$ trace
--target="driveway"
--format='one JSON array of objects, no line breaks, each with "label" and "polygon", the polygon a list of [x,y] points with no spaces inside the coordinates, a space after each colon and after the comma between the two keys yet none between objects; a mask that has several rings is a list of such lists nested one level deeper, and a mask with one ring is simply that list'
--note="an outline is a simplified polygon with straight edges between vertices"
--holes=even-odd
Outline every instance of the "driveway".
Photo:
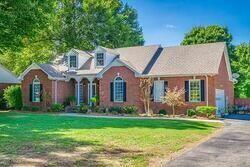
[{"label": "driveway", "polygon": [[181,155],[175,159],[169,162],[166,166],[169,167],[250,167],[250,120],[225,119],[225,127],[223,131],[215,137],[212,138],[193,149]]}]

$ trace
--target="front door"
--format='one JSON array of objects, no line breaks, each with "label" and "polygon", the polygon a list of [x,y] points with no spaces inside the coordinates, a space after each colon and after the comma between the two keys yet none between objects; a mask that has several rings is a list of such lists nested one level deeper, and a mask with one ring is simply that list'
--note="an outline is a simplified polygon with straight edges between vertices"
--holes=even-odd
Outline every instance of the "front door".
[{"label": "front door", "polygon": [[[92,97],[95,97],[96,95],[96,83],[92,83]],[[90,93],[90,84],[88,84],[88,103],[90,103],[90,98],[91,100]]]},{"label": "front door", "polygon": [[226,105],[225,107],[226,100],[225,102],[225,94],[224,90],[220,89],[216,89],[216,106],[217,108],[216,115],[221,116],[222,112],[223,114],[225,110]]},{"label": "front door", "polygon": [[[83,103],[83,84],[80,84],[79,96],[80,98],[80,103]],[[75,95],[77,102],[78,100],[78,87],[76,83],[75,85]]]}]

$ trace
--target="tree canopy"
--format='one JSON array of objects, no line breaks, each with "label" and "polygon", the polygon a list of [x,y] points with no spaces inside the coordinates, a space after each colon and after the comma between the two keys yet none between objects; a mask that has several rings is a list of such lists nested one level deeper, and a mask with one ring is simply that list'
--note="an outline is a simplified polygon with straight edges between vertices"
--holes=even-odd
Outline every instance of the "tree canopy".
[{"label": "tree canopy", "polygon": [[0,63],[4,65],[17,74],[19,74],[23,71],[33,62],[41,63],[51,60],[55,55],[63,53],[72,48],[88,50],[93,49],[95,46],[100,45],[111,48],[138,45],[144,45],[142,30],[137,20],[137,14],[136,10],[126,4],[123,4],[121,0],[41,0],[37,1],[23,0],[18,1],[10,0],[4,0],[0,5]]},{"label": "tree canopy", "polygon": [[238,82],[238,83],[235,84],[235,93],[237,97],[245,98],[250,97],[250,43],[242,43],[235,48],[235,57],[237,58],[236,60],[232,62],[232,67],[235,72],[239,74],[239,78],[237,78]]}]

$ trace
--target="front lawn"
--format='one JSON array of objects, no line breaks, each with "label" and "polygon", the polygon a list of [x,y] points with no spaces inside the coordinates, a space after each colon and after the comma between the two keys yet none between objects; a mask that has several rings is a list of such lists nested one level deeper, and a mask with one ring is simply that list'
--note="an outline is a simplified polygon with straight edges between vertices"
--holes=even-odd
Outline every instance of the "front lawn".
[{"label": "front lawn", "polygon": [[49,166],[146,166],[157,157],[164,157],[183,148],[188,144],[198,141],[210,134],[222,125],[218,123],[212,123],[176,120],[147,120],[125,119],[90,118],[61,116],[49,114],[15,113],[16,112],[0,112],[0,166],[20,165]]}]

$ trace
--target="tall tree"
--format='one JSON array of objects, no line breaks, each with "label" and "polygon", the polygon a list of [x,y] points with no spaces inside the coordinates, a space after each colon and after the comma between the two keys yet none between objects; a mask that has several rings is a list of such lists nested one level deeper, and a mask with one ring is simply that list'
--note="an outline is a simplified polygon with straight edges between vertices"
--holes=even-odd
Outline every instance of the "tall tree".
[{"label": "tall tree", "polygon": [[8,1],[6,0],[0,3],[0,62],[17,74],[19,74],[33,62],[37,62],[40,63],[49,61],[51,59],[57,54],[65,52],[71,48],[86,49],[86,50],[93,49],[96,45],[100,45],[113,48],[118,47],[137,45],[143,45],[144,41],[142,34],[142,30],[138,23],[136,11],[131,7],[123,4],[121,0],[41,0],[37,1],[23,0],[16,1],[12,0]]},{"label": "tall tree", "polygon": [[95,45],[100,45],[112,48],[118,47],[122,47],[136,45],[143,45],[144,41],[142,34],[142,30],[138,23],[137,18],[137,14],[135,10],[126,4],[125,6],[120,0],[77,0],[71,1],[61,0],[58,9],[59,27],[60,42],[61,46],[60,50],[64,51],[70,48],[89,49],[93,49]]},{"label": "tall tree", "polygon": [[238,82],[235,85],[235,93],[237,97],[246,98],[250,98],[250,43],[242,43],[235,48],[235,54],[237,58],[238,59],[232,62],[232,67],[235,72],[239,74],[239,78],[237,78]]}]

